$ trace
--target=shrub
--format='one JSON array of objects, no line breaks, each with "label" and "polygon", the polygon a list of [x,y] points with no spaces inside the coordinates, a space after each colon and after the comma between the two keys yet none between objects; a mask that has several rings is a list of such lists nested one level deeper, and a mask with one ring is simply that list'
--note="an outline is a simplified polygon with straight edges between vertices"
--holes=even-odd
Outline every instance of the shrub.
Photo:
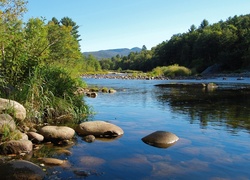
[{"label": "shrub", "polygon": [[178,64],[174,64],[174,65],[159,67],[154,68],[152,71],[153,74],[159,76],[163,75],[167,77],[184,76],[192,75],[191,74],[191,70],[183,66],[179,66]]}]

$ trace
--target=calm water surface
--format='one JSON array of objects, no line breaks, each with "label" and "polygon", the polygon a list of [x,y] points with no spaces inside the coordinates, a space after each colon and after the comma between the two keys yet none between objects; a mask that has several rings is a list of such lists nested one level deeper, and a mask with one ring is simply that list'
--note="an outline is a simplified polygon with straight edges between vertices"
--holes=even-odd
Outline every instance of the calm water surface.
[{"label": "calm water surface", "polygon": [[[69,148],[73,155],[60,157],[67,159],[70,164],[68,167],[60,168],[53,168],[49,170],[50,178],[67,179],[129,179],[141,179],[145,180],[158,179],[209,179],[213,180],[222,179],[250,179],[250,92],[249,88],[250,82],[248,78],[238,81],[234,78],[229,78],[223,81],[221,77],[217,79],[203,80],[185,80],[181,81],[159,80],[130,80],[108,79],[83,79],[91,86],[114,88],[118,91],[113,94],[107,94],[99,93],[97,98],[85,98],[86,103],[93,107],[97,114],[90,120],[102,120],[111,122],[121,127],[124,131],[124,135],[118,139],[112,140],[97,140],[93,143],[87,143],[82,140],[81,137],[77,137],[75,145]],[[141,138],[157,130],[169,131],[177,135],[180,139],[177,143],[167,149],[150,146],[142,142]],[[211,91],[207,91],[200,88],[163,88],[155,86],[157,84],[172,83],[174,82],[194,82],[198,83],[205,82],[214,82],[219,85],[218,89]]]}]

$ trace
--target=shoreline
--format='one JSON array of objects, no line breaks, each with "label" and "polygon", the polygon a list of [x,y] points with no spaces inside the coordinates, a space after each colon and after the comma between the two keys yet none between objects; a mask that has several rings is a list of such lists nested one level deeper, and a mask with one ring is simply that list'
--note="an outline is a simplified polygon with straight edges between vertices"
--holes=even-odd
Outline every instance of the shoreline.
[{"label": "shoreline", "polygon": [[135,75],[131,73],[117,73],[99,74],[93,74],[89,75],[87,74],[80,76],[83,78],[103,79],[111,79],[138,80],[172,80],[191,79],[195,79],[200,80],[200,79],[219,78],[217,77],[225,78],[225,79],[230,77],[233,78],[238,78],[236,79],[241,80],[244,78],[250,78],[250,72],[246,72],[242,73],[220,73],[203,75],[191,76],[182,76],[174,77],[156,76],[151,76],[151,77],[145,74],[146,75]]}]

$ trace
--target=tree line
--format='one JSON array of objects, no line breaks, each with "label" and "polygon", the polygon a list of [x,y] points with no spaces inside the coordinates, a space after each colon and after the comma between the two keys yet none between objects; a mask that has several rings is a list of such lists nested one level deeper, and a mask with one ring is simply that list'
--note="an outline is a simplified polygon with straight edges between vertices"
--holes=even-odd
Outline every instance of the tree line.
[{"label": "tree line", "polygon": [[143,46],[142,51],[138,53],[131,53],[127,56],[120,57],[119,55],[110,59],[102,59],[100,62],[102,68],[109,70],[126,69],[144,71],[150,71],[158,66],[167,66],[177,64],[191,69],[193,73],[200,73],[208,67],[216,64],[220,67],[221,71],[229,72],[238,71],[243,69],[250,68],[250,14],[238,16],[230,17],[225,21],[221,21],[210,25],[208,21],[205,18],[198,27],[191,25],[187,32],[175,34],[168,40],[164,41],[151,49],[152,50],[147,50],[146,46]]}]

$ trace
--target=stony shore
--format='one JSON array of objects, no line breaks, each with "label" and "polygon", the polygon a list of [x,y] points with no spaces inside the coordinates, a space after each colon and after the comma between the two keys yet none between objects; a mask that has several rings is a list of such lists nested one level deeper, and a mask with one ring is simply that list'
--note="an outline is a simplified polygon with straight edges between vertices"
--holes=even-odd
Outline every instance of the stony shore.
[{"label": "stony shore", "polygon": [[234,77],[238,79],[245,77],[250,77],[250,71],[246,71],[248,72],[238,73],[225,73],[209,74],[205,75],[187,76],[174,77],[156,76],[149,76],[145,74],[146,75],[136,75],[129,73],[115,73],[111,72],[107,74],[95,74],[87,75],[89,74],[82,75],[82,78],[86,78],[86,79],[90,78],[97,79],[118,79],[131,80],[135,79],[140,80],[151,80],[156,79],[154,80],[159,80],[182,79],[206,79],[220,77],[226,77],[224,78],[230,77]]}]

